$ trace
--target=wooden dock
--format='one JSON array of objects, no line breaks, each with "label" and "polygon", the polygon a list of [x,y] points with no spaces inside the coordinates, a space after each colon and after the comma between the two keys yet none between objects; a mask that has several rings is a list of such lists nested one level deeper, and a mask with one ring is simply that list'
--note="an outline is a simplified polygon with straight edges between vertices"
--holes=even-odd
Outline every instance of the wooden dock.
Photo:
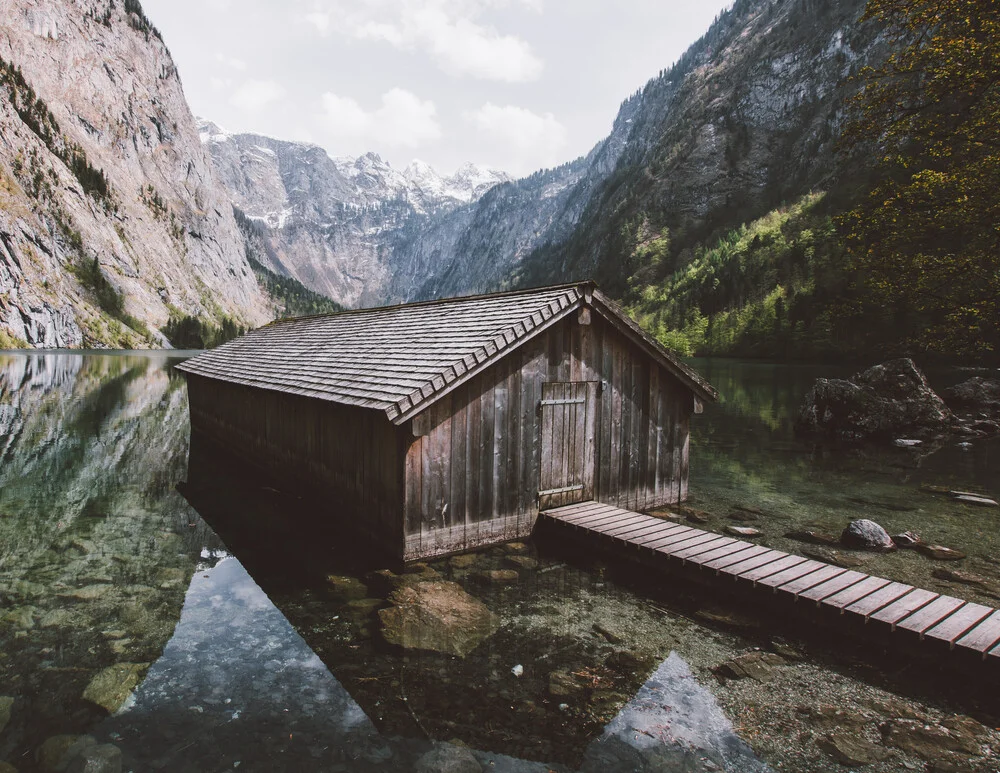
[{"label": "wooden dock", "polygon": [[593,501],[541,511],[540,519],[546,527],[569,529],[620,554],[637,553],[643,558],[666,562],[674,569],[692,573],[709,573],[708,578],[723,582],[730,578],[748,591],[772,602],[808,602],[845,620],[874,625],[887,633],[987,661],[995,668],[1000,665],[1000,610],[818,561]]}]

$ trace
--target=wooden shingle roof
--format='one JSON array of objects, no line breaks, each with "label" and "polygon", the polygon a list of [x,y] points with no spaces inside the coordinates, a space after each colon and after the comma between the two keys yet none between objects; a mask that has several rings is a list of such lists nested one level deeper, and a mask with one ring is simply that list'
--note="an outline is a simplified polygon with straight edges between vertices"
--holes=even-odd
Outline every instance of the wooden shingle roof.
[{"label": "wooden shingle roof", "polygon": [[715,390],[647,335],[588,282],[510,293],[464,297],[277,321],[180,364],[177,369],[212,379],[384,411],[390,421],[400,425],[460,384],[583,305],[589,305],[615,324],[703,399],[716,400]]}]

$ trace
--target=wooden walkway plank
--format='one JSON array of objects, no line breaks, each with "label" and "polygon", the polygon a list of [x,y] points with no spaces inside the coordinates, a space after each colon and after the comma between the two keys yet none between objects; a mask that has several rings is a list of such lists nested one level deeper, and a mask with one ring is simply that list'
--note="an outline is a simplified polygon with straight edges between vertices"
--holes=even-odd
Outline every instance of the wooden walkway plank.
[{"label": "wooden walkway plank", "polygon": [[710,562],[725,556],[733,555],[742,551],[757,547],[756,545],[738,540],[734,540],[731,544],[721,546],[699,556],[698,564],[703,567]]},{"label": "wooden walkway plank", "polygon": [[776,588],[779,591],[789,593],[797,597],[803,592],[845,573],[848,570],[838,567],[826,565],[816,571],[786,583]]},{"label": "wooden walkway plank", "polygon": [[687,532],[679,532],[645,544],[644,547],[657,552],[661,552],[661,548],[671,545],[678,545],[700,537],[705,534],[702,530],[691,529]]},{"label": "wooden walkway plank", "polygon": [[584,528],[588,530],[594,530],[603,523],[613,523],[622,517],[622,513],[615,508],[604,512],[582,514],[579,517],[568,519],[567,523],[578,528]]},{"label": "wooden walkway plank", "polygon": [[671,535],[683,534],[692,532],[696,530],[684,526],[676,525],[664,525],[661,529],[650,532],[634,539],[632,544],[640,548],[644,548],[664,537]]},{"label": "wooden walkway plank", "polygon": [[582,510],[568,516],[561,520],[562,523],[572,526],[580,526],[599,518],[604,517],[617,517],[617,513],[612,510],[592,510]]},{"label": "wooden walkway plank", "polygon": [[756,583],[766,587],[770,587],[776,592],[777,588],[789,582],[806,576],[823,568],[827,565],[817,561],[810,559],[802,563],[772,575],[768,575],[759,579]]},{"label": "wooden walkway plank", "polygon": [[867,621],[871,614],[879,611],[900,599],[915,588],[905,583],[892,582],[878,591],[845,607],[844,611],[864,616]]},{"label": "wooden walkway plank", "polygon": [[853,585],[823,600],[823,605],[839,609],[843,613],[845,607],[856,603],[890,585],[891,581],[879,577],[869,576],[861,582]]},{"label": "wooden walkway plank", "polygon": [[988,617],[994,610],[986,606],[969,602],[941,622],[924,632],[921,637],[937,639],[948,643],[950,648],[954,649],[956,641]]},{"label": "wooden walkway plank", "polygon": [[818,606],[827,598],[845,590],[849,590],[864,580],[869,577],[861,572],[851,571],[845,573],[800,593],[799,598],[816,601]]},{"label": "wooden walkway plank", "polygon": [[702,563],[704,567],[715,570],[717,573],[721,570],[727,567],[741,562],[761,554],[770,552],[770,549],[763,546],[756,545],[752,545],[750,549],[745,550]]},{"label": "wooden walkway plank", "polygon": [[618,508],[611,505],[600,505],[596,506],[592,505],[587,506],[581,505],[576,509],[559,516],[560,520],[567,523],[575,523],[584,518],[594,515],[619,514],[627,513],[629,511],[623,511]]},{"label": "wooden walkway plank", "polygon": [[647,517],[643,516],[637,516],[633,517],[623,517],[612,522],[605,522],[592,529],[605,537],[615,537],[623,532],[629,531],[629,529],[639,527],[648,523]]},{"label": "wooden walkway plank", "polygon": [[895,623],[903,619],[915,611],[937,599],[940,594],[918,588],[914,589],[893,603],[870,615],[868,619],[888,623],[894,629]]},{"label": "wooden walkway plank", "polygon": [[742,561],[727,565],[718,569],[722,573],[727,574],[738,578],[740,574],[749,570],[768,565],[787,557],[786,553],[774,550],[767,550],[766,552],[753,556],[749,557]]},{"label": "wooden walkway plank", "polygon": [[750,581],[755,585],[760,580],[783,571],[794,567],[806,562],[808,559],[800,556],[788,555],[786,557],[778,561],[761,566],[755,568],[744,572],[739,575],[740,579]]},{"label": "wooden walkway plank", "polygon": [[734,544],[737,541],[729,537],[717,536],[716,538],[708,542],[686,547],[671,554],[673,557],[685,561],[690,560],[700,564],[700,556],[719,548]]},{"label": "wooden walkway plank", "polygon": [[1000,611],[994,611],[987,619],[981,622],[974,628],[957,640],[956,646],[970,649],[982,654],[985,659],[987,652],[995,646],[1000,645]]},{"label": "wooden walkway plank", "polygon": [[630,544],[635,545],[635,540],[650,533],[658,533],[662,530],[663,522],[658,519],[652,519],[645,524],[627,532],[617,535],[619,539],[626,539]]},{"label": "wooden walkway plank", "polygon": [[656,548],[657,552],[673,556],[678,552],[707,543],[716,541],[718,535],[707,533],[702,534],[679,542],[673,542]]},{"label": "wooden walkway plank", "polygon": [[549,510],[544,512],[548,515],[562,521],[569,521],[571,516],[597,511],[602,511],[612,506],[607,505],[597,504],[593,502],[585,502],[562,507],[556,510]]},{"label": "wooden walkway plank", "polygon": [[930,603],[922,607],[895,624],[894,629],[900,628],[920,634],[922,639],[925,631],[942,621],[963,606],[965,602],[953,597],[942,595]]}]

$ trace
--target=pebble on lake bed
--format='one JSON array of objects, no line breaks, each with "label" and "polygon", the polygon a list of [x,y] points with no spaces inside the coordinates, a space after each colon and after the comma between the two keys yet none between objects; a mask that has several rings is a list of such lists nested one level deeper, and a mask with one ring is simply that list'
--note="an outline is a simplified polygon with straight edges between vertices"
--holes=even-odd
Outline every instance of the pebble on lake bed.
[{"label": "pebble on lake bed", "polygon": [[926,556],[938,560],[947,560],[952,561],[966,559],[966,554],[960,551],[940,545],[922,544],[916,546],[916,550]]},{"label": "pebble on lake bed", "polygon": [[724,529],[725,532],[733,536],[746,537],[754,537],[761,536],[762,532],[758,529],[751,527],[735,526],[727,525]]}]

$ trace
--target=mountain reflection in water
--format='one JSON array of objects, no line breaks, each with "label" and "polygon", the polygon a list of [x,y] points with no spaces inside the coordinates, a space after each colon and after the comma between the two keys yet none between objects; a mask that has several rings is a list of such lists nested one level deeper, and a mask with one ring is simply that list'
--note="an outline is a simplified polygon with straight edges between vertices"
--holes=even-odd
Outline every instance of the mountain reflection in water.
[{"label": "mountain reflection in water", "polygon": [[[485,769],[529,773],[572,769],[446,744],[436,747],[427,741],[380,735],[366,714],[268,599],[235,558],[225,556],[213,567],[199,568],[188,591],[180,621],[161,658],[152,667],[128,708],[99,727],[96,733],[114,738],[132,769],[212,769],[236,767],[252,770],[413,770],[435,758],[427,755],[471,754]],[[752,773],[767,770],[737,737],[710,693],[698,685],[684,661],[673,652],[584,753],[581,771],[724,770]]]}]

